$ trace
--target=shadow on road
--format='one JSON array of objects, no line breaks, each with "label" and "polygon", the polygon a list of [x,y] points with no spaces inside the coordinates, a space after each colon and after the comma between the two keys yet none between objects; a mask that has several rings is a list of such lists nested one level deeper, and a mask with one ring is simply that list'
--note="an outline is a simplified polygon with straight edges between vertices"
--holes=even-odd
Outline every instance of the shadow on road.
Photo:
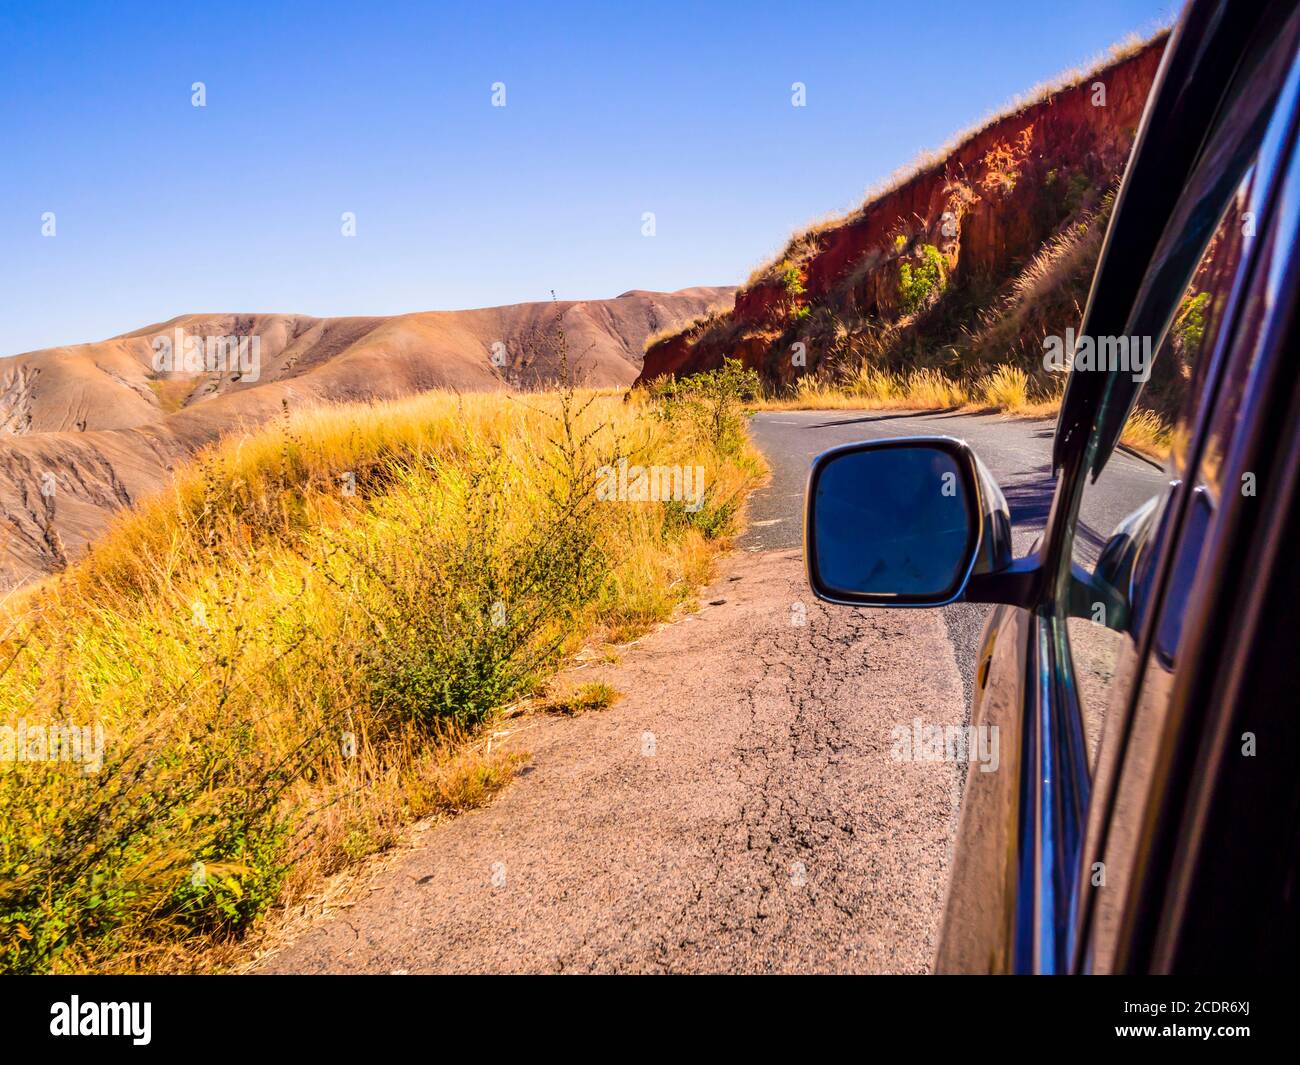
[{"label": "shadow on road", "polygon": [[1049,513],[1055,488],[1055,482],[1050,464],[1038,468],[1026,477],[1001,487],[1009,507],[1013,528],[1039,531],[1044,527]]},{"label": "shadow on road", "polygon": [[[1028,476],[1003,487],[1003,492],[1010,510],[1012,525],[1017,531],[1025,530],[1040,531],[1045,527],[1056,485],[1049,464],[1035,470]],[[1076,524],[1075,539],[1085,558],[1094,560],[1109,538],[1109,533],[1100,532],[1085,521],[1081,520]]]},{"label": "shadow on road", "polygon": [[906,412],[874,415],[813,424],[808,428],[828,428],[898,419],[916,418],[924,416],[935,416],[949,414],[960,409],[954,406],[920,414],[916,412]]}]

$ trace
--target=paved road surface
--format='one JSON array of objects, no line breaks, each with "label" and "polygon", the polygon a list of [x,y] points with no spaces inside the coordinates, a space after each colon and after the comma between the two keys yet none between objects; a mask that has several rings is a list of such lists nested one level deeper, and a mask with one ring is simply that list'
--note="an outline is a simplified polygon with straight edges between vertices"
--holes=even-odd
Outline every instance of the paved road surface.
[{"label": "paved road surface", "polygon": [[[893,611],[823,607],[806,590],[799,547],[799,518],[808,459],[832,444],[880,436],[944,433],[969,440],[1003,486],[1016,515],[1018,548],[1024,549],[1042,526],[1050,496],[1050,423],[966,416],[794,412],[759,414],[753,429],[773,467],[773,480],[751,502],[751,529],[700,599],[701,611],[645,637],[612,664],[589,664],[574,680],[606,680],[626,695],[614,708],[573,719],[526,717],[509,723],[499,741],[531,755],[531,767],[490,806],[435,827],[375,875],[353,903],[332,910],[255,968],[267,972],[916,972],[928,970],[933,953],[960,792],[960,768],[942,763],[898,763],[890,757],[892,729],[915,720],[950,725],[964,720],[968,703],[967,667],[983,608]],[[1123,455],[1090,523],[1107,531],[1160,483],[1157,470]]]}]

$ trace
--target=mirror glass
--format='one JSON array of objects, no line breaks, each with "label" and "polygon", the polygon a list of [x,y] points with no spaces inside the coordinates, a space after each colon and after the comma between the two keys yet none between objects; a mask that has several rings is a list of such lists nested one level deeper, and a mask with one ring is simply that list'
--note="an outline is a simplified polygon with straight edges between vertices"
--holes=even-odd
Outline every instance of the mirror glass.
[{"label": "mirror glass", "polygon": [[941,601],[957,594],[969,568],[976,545],[971,500],[959,460],[944,449],[924,446],[890,446],[876,449],[845,452],[827,459],[815,482],[811,528],[815,576],[829,595],[897,597],[919,601]]}]

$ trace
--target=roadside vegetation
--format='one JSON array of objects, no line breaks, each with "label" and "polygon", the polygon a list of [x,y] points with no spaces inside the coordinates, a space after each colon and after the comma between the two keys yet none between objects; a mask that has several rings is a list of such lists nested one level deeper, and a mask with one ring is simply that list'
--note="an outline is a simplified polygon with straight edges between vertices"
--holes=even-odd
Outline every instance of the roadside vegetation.
[{"label": "roadside vegetation", "polygon": [[[435,393],[400,402],[287,412],[278,424],[211,449],[179,473],[172,490],[123,516],[87,558],[57,576],[15,594],[0,608],[0,724],[23,730],[26,758],[0,764],[0,970],[21,973],[211,968],[214,949],[227,950],[272,910],[299,902],[324,878],[393,843],[410,821],[480,805],[511,779],[519,756],[492,751],[484,729],[504,707],[539,692],[566,658],[584,646],[630,639],[688,603],[736,527],[745,496],[764,471],[743,430],[744,377],[729,369],[664,394],[621,395],[585,391],[461,396]],[[621,459],[632,465],[703,468],[704,482],[697,500],[602,498],[597,488]],[[33,737],[61,726],[103,727],[103,764],[92,770],[35,751]],[[618,693],[593,687],[573,694],[566,713],[608,707]]]},{"label": "roadside vegetation", "polygon": [[571,716],[607,709],[619,699],[621,693],[605,682],[590,682],[560,693],[548,693],[539,707],[544,713]]},{"label": "roadside vegetation", "polygon": [[[949,377],[938,370],[888,371],[861,364],[852,374],[833,378],[809,377],[801,379],[792,391],[762,396],[751,406],[766,410],[825,409],[994,412],[1020,417],[1049,418],[1058,414],[1063,388],[1035,389],[1025,371],[1014,365],[1003,365],[973,380]],[[1163,458],[1169,454],[1173,435],[1172,426],[1157,412],[1140,406],[1130,416],[1121,434],[1121,443],[1152,458]]]}]

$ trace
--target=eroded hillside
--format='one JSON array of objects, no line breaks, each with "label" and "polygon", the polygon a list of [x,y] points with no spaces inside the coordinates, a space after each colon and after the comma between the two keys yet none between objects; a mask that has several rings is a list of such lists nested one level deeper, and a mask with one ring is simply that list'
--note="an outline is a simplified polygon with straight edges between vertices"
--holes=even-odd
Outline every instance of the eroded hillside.
[{"label": "eroded hillside", "polygon": [[806,378],[866,364],[886,369],[932,368],[959,379],[1008,362],[1041,376],[1042,338],[1079,322],[1113,190],[1123,172],[1163,50],[1166,34],[1118,51],[1108,62],[1040,91],[1034,99],[992,120],[945,152],[929,158],[850,215],[800,233],[737,292],[732,309],[703,316],[681,331],[651,340],[639,381],[715,369],[726,356],[739,359],[779,392]]}]

